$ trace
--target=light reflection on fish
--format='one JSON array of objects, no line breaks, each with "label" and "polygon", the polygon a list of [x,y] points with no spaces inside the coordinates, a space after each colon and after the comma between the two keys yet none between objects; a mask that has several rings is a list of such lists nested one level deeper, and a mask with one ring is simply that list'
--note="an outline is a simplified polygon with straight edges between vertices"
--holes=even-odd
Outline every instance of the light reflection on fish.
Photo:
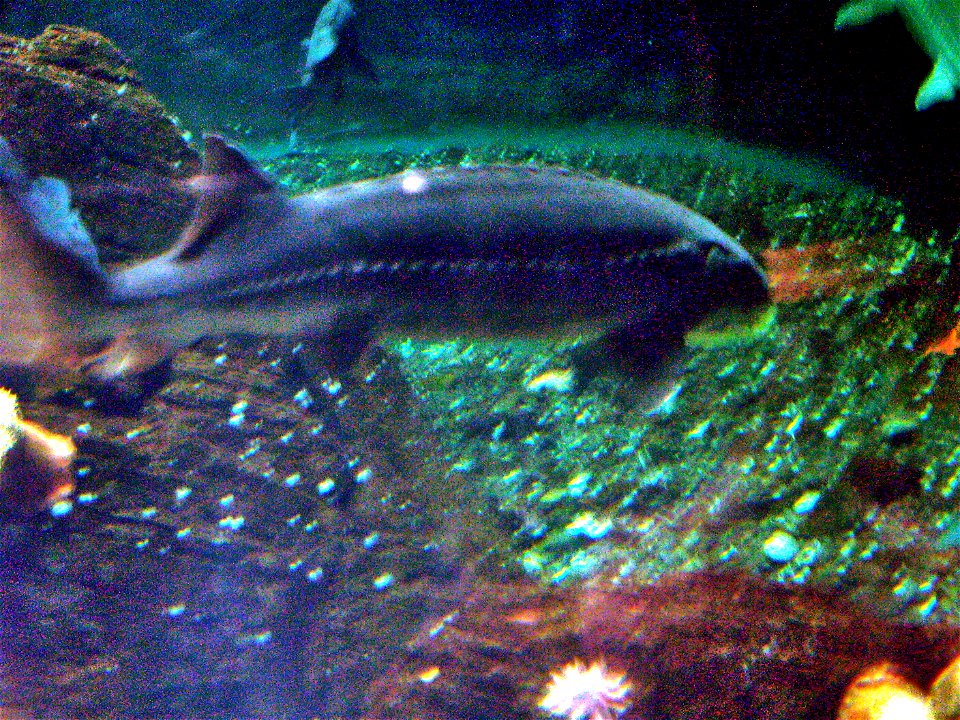
[{"label": "light reflection on fish", "polygon": [[[368,341],[386,336],[448,337],[466,334],[498,337],[591,335],[594,361],[644,373],[683,343],[683,335],[714,311],[730,308],[747,310],[765,305],[769,289],[761,268],[740,245],[707,219],[672,200],[628,185],[553,168],[494,166],[423,169],[288,197],[238,150],[216,136],[207,136],[203,174],[190,181],[197,194],[196,215],[172,250],[130,267],[102,268],[88,234],[70,209],[66,185],[51,179],[28,180],[5,143],[0,158],[4,190],[0,205],[3,305],[1,366],[50,374],[77,365],[93,376],[130,375],[142,369],[144,355],[157,359],[159,347],[179,348],[205,335],[238,332],[306,338],[341,349],[350,361]],[[104,353],[78,361],[91,339],[104,336],[121,338]]]}]

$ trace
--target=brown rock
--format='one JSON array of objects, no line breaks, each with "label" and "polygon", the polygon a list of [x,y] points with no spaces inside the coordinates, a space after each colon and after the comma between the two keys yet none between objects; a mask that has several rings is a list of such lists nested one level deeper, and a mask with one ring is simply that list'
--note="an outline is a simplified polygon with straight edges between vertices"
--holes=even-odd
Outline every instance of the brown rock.
[{"label": "brown rock", "polygon": [[553,674],[575,660],[613,667],[632,686],[624,718],[722,718],[726,720],[769,718],[834,719],[844,689],[863,670],[882,661],[896,664],[911,679],[924,686],[950,661],[960,629],[942,626],[920,628],[882,620],[827,591],[771,585],[750,575],[699,573],[672,576],[638,589],[597,589],[544,590],[532,586],[484,585],[467,602],[426,628],[410,642],[402,660],[372,688],[368,718],[531,718],[544,716],[538,705]]},{"label": "brown rock", "polygon": [[0,35],[0,134],[10,139],[32,173],[66,179],[90,230],[101,245],[113,250],[113,258],[132,252],[150,253],[167,244],[189,216],[190,200],[177,181],[196,172],[200,161],[183,138],[183,132],[157,99],[144,90],[139,77],[127,58],[104,36],[80,28],[52,25],[32,40]]},{"label": "brown rock", "polygon": [[[412,631],[461,596],[477,555],[496,565],[503,558],[488,550],[498,531],[483,499],[456,473],[444,473],[434,434],[416,414],[417,406],[394,363],[377,364],[356,387],[313,386],[307,401],[292,368],[283,370],[281,345],[233,340],[205,340],[177,356],[173,382],[145,405],[136,418],[99,415],[65,392],[57,404],[39,403],[26,408],[31,417],[52,428],[90,424],[78,437],[79,497],[87,496],[48,533],[44,519],[0,525],[0,656],[4,657],[3,692],[25,709],[41,709],[49,718],[357,718],[368,685],[400,655]],[[229,423],[239,400],[244,404],[242,423]],[[317,484],[335,481],[335,487],[321,491]]]}]

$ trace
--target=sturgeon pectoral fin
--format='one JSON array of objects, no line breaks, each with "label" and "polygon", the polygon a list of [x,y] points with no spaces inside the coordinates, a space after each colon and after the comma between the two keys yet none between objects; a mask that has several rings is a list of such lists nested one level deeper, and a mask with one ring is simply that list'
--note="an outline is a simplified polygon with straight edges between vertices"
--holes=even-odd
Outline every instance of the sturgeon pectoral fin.
[{"label": "sturgeon pectoral fin", "polygon": [[348,378],[364,365],[364,357],[372,345],[375,335],[375,325],[372,317],[361,313],[337,319],[333,325],[321,331],[303,334],[301,341],[302,349],[298,361],[303,371],[309,375],[322,375],[321,368],[331,375],[340,378]]},{"label": "sturgeon pectoral fin", "polygon": [[85,376],[100,382],[108,383],[145,374],[168,359],[171,353],[169,346],[161,340],[152,336],[125,331],[113,339],[106,347],[95,354],[87,356],[82,360],[81,368]]},{"label": "sturgeon pectoral fin", "polygon": [[654,328],[644,325],[627,325],[592,341],[575,350],[573,357],[577,386],[581,388],[600,375],[617,375],[630,386],[628,392],[631,403],[648,410],[656,407],[671,390],[682,373],[688,357],[683,332],[670,328]]},{"label": "sturgeon pectoral fin", "polygon": [[665,361],[684,346],[684,336],[682,331],[665,328],[654,328],[638,325],[627,325],[604,335],[578,349],[574,354],[575,368],[579,376],[588,381],[600,373],[613,371],[643,381],[657,373]]}]

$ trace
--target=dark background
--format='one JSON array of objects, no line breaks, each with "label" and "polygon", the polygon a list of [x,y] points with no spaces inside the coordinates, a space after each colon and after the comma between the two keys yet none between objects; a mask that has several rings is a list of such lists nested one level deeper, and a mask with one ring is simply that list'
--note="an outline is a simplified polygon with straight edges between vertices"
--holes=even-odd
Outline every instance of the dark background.
[{"label": "dark background", "polygon": [[260,0],[198,0],[190,3],[150,0],[61,1],[19,4],[6,10],[0,30],[30,37],[52,22],[76,24],[103,32],[129,55],[149,86],[191,128],[251,136],[282,135],[296,125],[303,134],[333,132],[347,126],[427,132],[472,124],[523,123],[548,126],[640,120],[672,127],[704,129],[721,136],[822,158],[848,175],[908,201],[914,220],[952,232],[959,220],[958,102],[941,103],[921,113],[913,110],[913,98],[932,65],[896,15],[883,17],[864,27],[835,32],[832,24],[840,2],[659,0],[632,3],[511,0],[497,2],[358,0],[360,43],[381,76],[380,84],[349,78],[344,99],[336,105],[324,97],[292,119],[285,88],[296,84],[302,55],[300,41],[307,35],[324,1],[267,3]]}]

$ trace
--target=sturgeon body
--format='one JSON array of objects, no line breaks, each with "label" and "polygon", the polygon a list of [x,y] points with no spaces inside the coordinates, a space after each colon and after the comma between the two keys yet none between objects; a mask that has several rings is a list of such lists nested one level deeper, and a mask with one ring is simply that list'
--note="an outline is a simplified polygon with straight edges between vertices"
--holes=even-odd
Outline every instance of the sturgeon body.
[{"label": "sturgeon body", "polygon": [[[177,348],[207,334],[239,332],[309,338],[341,345],[388,335],[443,337],[465,335],[562,337],[580,334],[598,339],[600,350],[641,366],[660,359],[693,327],[717,309],[751,309],[767,302],[765,274],[746,250],[709,220],[670,199],[631,186],[558,169],[496,166],[412,170],[385,178],[341,185],[294,197],[284,194],[238,150],[215,136],[207,136],[203,174],[191,181],[198,197],[195,217],[169,252],[129,267],[102,269],[82,227],[59,233],[49,229],[70,216],[63,186],[43,202],[25,202],[27,183],[7,147],[3,205],[31,220],[2,235],[3,245],[46,248],[47,261],[32,281],[32,292],[58,305],[22,331],[42,335],[46,326],[50,362],[81,354],[87,336],[119,335],[125,339],[149,338]],[[36,351],[29,359],[3,348],[0,360],[5,367],[42,363]],[[134,341],[121,359],[109,358],[119,373],[146,341]],[[49,258],[69,255],[70,267],[51,273]],[[16,268],[0,276],[5,287],[18,283]],[[13,324],[2,320],[1,335],[18,334]]]}]

